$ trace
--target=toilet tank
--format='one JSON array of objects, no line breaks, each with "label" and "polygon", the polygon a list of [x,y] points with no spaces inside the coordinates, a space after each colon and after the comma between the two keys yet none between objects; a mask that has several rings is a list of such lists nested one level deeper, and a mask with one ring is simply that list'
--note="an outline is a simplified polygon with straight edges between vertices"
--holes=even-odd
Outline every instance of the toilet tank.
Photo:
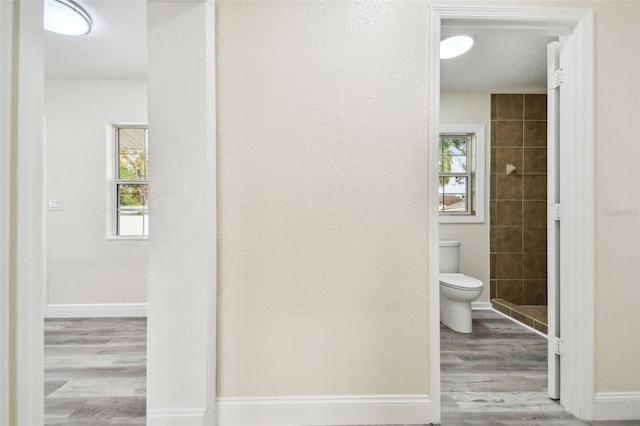
[{"label": "toilet tank", "polygon": [[459,255],[460,241],[450,240],[441,240],[439,243],[439,273],[459,273]]}]

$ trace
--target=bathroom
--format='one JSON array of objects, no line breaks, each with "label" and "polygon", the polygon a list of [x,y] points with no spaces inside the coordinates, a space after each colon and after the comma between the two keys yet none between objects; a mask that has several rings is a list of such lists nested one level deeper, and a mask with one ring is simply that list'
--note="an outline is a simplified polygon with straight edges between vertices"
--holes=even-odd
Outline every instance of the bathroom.
[{"label": "bathroom", "polygon": [[[451,179],[440,186],[442,199],[439,231],[441,241],[460,241],[460,258],[459,271],[482,282],[482,293],[470,304],[473,310],[492,309],[542,333],[547,333],[547,225],[546,216],[547,180],[547,146],[546,46],[553,38],[534,34],[505,37],[496,34],[480,34],[475,37],[475,45],[469,52],[457,58],[441,61],[440,136],[465,132],[471,136],[468,143],[468,158],[469,188],[452,185]],[[464,209],[448,200],[455,191],[462,198],[469,198]],[[444,26],[443,39],[454,34],[457,29]],[[468,69],[474,69],[473,75],[468,74]]]}]

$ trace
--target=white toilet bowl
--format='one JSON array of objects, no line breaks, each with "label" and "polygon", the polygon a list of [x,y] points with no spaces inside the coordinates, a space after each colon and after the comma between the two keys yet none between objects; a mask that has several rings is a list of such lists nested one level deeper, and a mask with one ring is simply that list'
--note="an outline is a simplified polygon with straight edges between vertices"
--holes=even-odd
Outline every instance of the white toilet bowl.
[{"label": "white toilet bowl", "polygon": [[472,329],[471,308],[471,302],[478,298],[482,291],[483,283],[478,279],[459,273],[459,262],[460,242],[453,240],[440,240],[439,280],[440,284],[440,321],[449,328],[462,333],[471,333]]},{"label": "white toilet bowl", "polygon": [[481,280],[458,273],[439,273],[440,291],[440,321],[446,326],[456,331],[463,333],[472,333],[471,302],[477,299],[482,292],[483,284]]}]

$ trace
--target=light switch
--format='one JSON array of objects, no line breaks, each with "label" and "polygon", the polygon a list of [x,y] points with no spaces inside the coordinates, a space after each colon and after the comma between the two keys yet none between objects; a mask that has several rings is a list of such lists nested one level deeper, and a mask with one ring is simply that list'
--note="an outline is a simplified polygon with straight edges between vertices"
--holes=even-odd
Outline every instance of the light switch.
[{"label": "light switch", "polygon": [[53,199],[49,199],[48,204],[48,210],[51,211],[61,211],[63,210],[62,205],[62,200],[60,199],[55,198]]}]

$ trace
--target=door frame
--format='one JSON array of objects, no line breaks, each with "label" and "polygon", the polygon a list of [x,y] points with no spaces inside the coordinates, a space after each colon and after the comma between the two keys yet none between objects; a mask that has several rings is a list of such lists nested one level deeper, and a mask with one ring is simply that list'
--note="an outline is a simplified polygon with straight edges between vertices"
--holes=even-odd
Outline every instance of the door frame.
[{"label": "door frame", "polygon": [[430,7],[429,20],[428,90],[429,158],[428,174],[429,178],[429,249],[430,396],[438,410],[433,415],[440,419],[440,333],[439,324],[438,243],[439,237],[437,204],[436,200],[438,176],[437,161],[440,94],[440,67],[439,50],[442,20],[455,20],[463,24],[496,28],[526,29],[545,32],[549,35],[561,36],[570,34],[574,40],[571,57],[573,66],[565,70],[565,78],[576,82],[569,101],[571,105],[569,116],[562,116],[561,122],[572,136],[562,141],[573,154],[563,165],[563,176],[570,177],[563,184],[563,194],[571,194],[563,199],[563,224],[568,238],[564,241],[560,258],[563,268],[562,293],[572,297],[561,297],[563,341],[561,397],[560,402],[568,412],[582,419],[593,420],[594,392],[594,286],[595,280],[594,257],[595,226],[594,207],[595,190],[594,167],[594,25],[592,9],[579,8],[460,6],[443,6]]},{"label": "door frame", "polygon": [[0,63],[3,79],[0,89],[0,110],[2,114],[0,137],[1,148],[0,229],[3,240],[0,249],[0,409],[0,424],[42,424],[44,407],[43,341],[46,279],[46,215],[44,202],[46,191],[45,172],[44,112],[43,8],[43,0],[21,0],[14,2],[0,2]]}]

